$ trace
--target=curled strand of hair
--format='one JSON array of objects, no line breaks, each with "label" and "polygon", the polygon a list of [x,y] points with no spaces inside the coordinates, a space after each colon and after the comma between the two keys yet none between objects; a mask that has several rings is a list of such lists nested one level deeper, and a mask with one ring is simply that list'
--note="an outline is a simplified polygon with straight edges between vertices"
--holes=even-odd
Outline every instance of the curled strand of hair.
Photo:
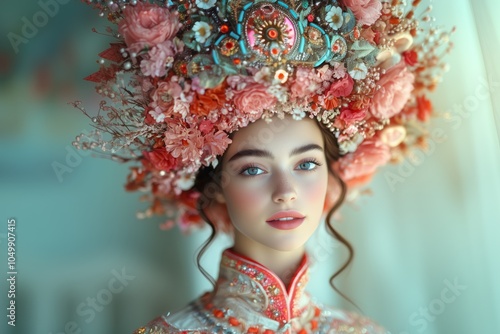
[{"label": "curled strand of hair", "polygon": [[197,253],[196,259],[198,268],[203,275],[207,278],[215,289],[216,283],[215,279],[205,270],[201,264],[201,259],[208,248],[212,243],[216,235],[216,231],[215,227],[205,213],[201,204],[199,200],[197,208],[201,216],[207,223],[210,226],[211,232],[210,236],[204,242]]},{"label": "curled strand of hair", "polygon": [[362,314],[363,312],[359,306],[337,288],[334,283],[334,279],[348,267],[351,263],[354,257],[354,250],[351,244],[337,231],[335,229],[332,224],[332,216],[335,211],[340,208],[345,198],[347,191],[347,187],[344,181],[333,171],[329,165],[329,169],[331,173],[340,186],[341,188],[341,193],[338,199],[334,205],[329,211],[326,217],[326,226],[327,230],[330,234],[347,248],[349,254],[347,259],[341,267],[330,277],[329,282],[332,288],[341,296],[346,300],[356,307]]}]

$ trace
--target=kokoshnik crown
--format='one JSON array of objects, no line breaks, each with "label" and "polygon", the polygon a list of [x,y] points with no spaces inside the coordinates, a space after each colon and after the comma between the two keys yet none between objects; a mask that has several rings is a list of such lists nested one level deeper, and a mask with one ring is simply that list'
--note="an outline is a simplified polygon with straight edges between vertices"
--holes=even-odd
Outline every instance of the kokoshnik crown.
[{"label": "kokoshnik crown", "polygon": [[[126,190],[142,190],[153,205],[139,216],[167,215],[166,229],[176,223],[184,230],[203,223],[195,206],[200,194],[193,187],[197,172],[205,166],[214,166],[231,142],[229,134],[257,120],[292,115],[294,119],[314,118],[330,129],[337,139],[342,156],[334,166],[352,192],[370,179],[378,167],[387,163],[400,161],[413,145],[425,146],[426,129],[422,126],[434,111],[425,93],[434,89],[446,67],[440,57],[450,50],[449,34],[433,27],[429,15],[430,7],[420,8],[420,0],[413,0],[410,7],[401,0],[382,1],[378,0],[272,0],[250,1],[246,0],[110,1],[87,1],[118,27],[107,30],[117,41],[100,54],[100,70],[85,79],[95,82],[97,91],[113,103],[102,102],[97,116],[89,115],[78,101],[73,104],[93,120],[95,131],[77,137],[74,145],[81,149],[99,150],[120,162],[136,161],[129,174]],[[221,229],[228,229],[227,217],[221,214],[215,223]]]}]

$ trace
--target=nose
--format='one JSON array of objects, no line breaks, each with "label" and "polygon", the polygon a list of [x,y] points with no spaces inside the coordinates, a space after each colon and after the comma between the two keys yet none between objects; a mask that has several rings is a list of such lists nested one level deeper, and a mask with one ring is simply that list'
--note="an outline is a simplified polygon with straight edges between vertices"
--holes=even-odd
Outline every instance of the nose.
[{"label": "nose", "polygon": [[278,203],[285,203],[293,201],[297,198],[297,194],[291,175],[287,175],[287,173],[280,173],[276,178],[274,189],[272,196],[273,202]]}]

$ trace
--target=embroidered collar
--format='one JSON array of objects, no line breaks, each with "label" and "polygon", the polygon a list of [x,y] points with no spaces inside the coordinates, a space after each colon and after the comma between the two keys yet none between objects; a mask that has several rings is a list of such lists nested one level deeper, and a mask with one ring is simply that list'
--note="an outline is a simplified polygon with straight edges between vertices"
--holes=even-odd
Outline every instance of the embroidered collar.
[{"label": "embroidered collar", "polygon": [[308,258],[305,253],[287,288],[279,277],[261,264],[251,259],[237,253],[233,249],[228,249],[223,252],[220,267],[219,278],[217,284],[216,297],[220,297],[225,294],[235,295],[236,294],[250,305],[257,311],[269,318],[283,324],[288,322],[292,319],[300,316],[309,302],[309,297],[304,293],[304,289],[308,281]]}]

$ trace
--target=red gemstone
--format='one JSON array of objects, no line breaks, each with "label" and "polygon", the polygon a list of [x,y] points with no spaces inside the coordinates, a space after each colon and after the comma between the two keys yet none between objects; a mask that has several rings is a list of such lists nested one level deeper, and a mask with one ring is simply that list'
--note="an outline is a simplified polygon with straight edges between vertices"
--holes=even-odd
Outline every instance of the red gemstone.
[{"label": "red gemstone", "polygon": [[272,50],[271,48],[271,52],[273,55],[277,55],[279,52],[279,50],[275,48],[273,48]]},{"label": "red gemstone", "polygon": [[226,42],[225,47],[230,50],[231,49],[234,47],[234,43],[232,42]]},{"label": "red gemstone", "polygon": [[278,37],[278,33],[276,29],[269,29],[267,32],[268,37],[272,39],[276,39]]},{"label": "red gemstone", "polygon": [[183,74],[186,74],[187,72],[187,65],[184,63],[180,65],[180,69]]},{"label": "red gemstone", "polygon": [[310,22],[313,22],[314,18],[314,15],[310,14],[307,16],[307,20]]},{"label": "red gemstone", "polygon": [[234,60],[233,58],[233,62],[235,65],[239,65],[241,62],[241,60],[239,58],[235,58]]},{"label": "red gemstone", "polygon": [[218,309],[217,309],[213,311],[214,316],[217,318],[223,318],[224,316],[224,315],[223,311],[222,311]]},{"label": "red gemstone", "polygon": [[220,32],[224,34],[227,34],[225,33],[229,32],[229,26],[225,24],[223,24],[220,28]]},{"label": "red gemstone", "polygon": [[240,324],[239,320],[234,317],[230,317],[228,320],[230,324],[230,325],[234,326],[238,326]]}]

